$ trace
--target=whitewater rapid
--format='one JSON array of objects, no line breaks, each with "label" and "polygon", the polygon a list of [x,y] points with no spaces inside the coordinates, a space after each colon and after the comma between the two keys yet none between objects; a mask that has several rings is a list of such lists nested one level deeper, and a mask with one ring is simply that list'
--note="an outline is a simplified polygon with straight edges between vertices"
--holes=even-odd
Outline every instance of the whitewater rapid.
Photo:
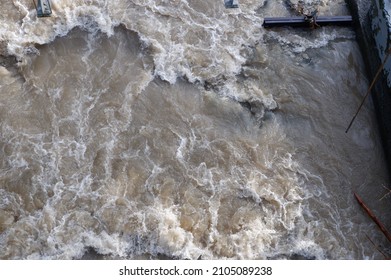
[{"label": "whitewater rapid", "polygon": [[[311,31],[287,29],[264,30],[262,26],[264,16],[296,15],[297,1],[241,1],[239,9],[225,9],[223,0],[191,1],[184,0],[78,1],[52,0],[53,17],[38,19],[31,1],[14,0],[0,3],[6,17],[1,19],[0,36],[5,55],[16,57],[16,64],[0,66],[0,259],[79,259],[92,251],[107,258],[250,259],[374,259],[382,257],[366,236],[387,247],[375,225],[361,211],[352,194],[357,191],[380,209],[386,209],[390,198],[384,198],[387,175],[371,102],[367,103],[348,135],[345,130],[368,85],[362,60],[353,30],[349,28],[329,27]],[[316,1],[304,1],[304,8],[326,14],[347,14],[348,10],[343,1]]]}]

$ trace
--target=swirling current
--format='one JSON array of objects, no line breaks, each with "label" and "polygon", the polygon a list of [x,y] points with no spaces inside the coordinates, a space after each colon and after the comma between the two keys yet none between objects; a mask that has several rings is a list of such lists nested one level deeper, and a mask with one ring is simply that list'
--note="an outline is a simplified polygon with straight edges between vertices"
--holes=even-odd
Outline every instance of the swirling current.
[{"label": "swirling current", "polygon": [[391,218],[383,213],[390,203],[387,174],[371,101],[367,102],[348,134],[344,133],[368,86],[365,69],[354,31],[347,27],[324,27],[312,30],[283,28],[265,30],[262,26],[263,17],[296,15],[300,4],[307,11],[315,9],[326,15],[349,15],[345,1],[292,1],[240,0],[238,9],[226,9],[223,0],[51,0],[53,16],[38,19],[31,0],[1,1],[0,45],[2,53],[0,78],[0,259],[79,259],[89,257],[112,259],[167,258],[188,259],[379,259],[383,257],[370,241],[385,249],[389,244],[354,199],[353,192],[359,193],[389,227]]}]

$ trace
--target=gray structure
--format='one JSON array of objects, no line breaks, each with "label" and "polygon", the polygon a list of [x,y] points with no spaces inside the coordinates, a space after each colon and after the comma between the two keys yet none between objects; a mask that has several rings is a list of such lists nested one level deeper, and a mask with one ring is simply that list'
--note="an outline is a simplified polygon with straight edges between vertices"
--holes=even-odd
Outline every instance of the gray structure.
[{"label": "gray structure", "polygon": [[225,7],[228,8],[238,8],[239,6],[238,0],[224,0],[225,4]]},{"label": "gray structure", "polygon": [[38,17],[46,17],[51,16],[52,12],[49,0],[38,0],[37,4],[36,4],[35,4],[35,0],[34,1],[34,3],[36,6],[37,14]]},{"label": "gray structure", "polygon": [[[386,58],[387,52],[391,50],[391,29],[389,12],[391,8],[391,4],[385,0],[375,0],[371,1],[365,0],[346,0],[351,10],[353,17],[358,40],[360,44],[362,54],[367,67],[368,80],[371,82],[382,64]],[[374,103],[382,139],[388,164],[388,168],[391,175],[391,57],[389,57],[382,72],[372,90],[372,98]]]}]

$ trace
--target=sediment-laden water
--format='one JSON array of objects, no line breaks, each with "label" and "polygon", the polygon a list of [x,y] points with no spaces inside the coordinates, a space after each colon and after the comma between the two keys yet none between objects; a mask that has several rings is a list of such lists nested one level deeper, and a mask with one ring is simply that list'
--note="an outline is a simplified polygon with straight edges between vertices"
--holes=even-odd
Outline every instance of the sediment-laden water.
[{"label": "sediment-laden water", "polygon": [[[16,65],[4,64],[0,70],[0,259],[78,259],[93,251],[107,258],[274,259],[288,258],[327,259],[378,259],[383,257],[368,238],[384,250],[389,245],[373,223],[355,202],[353,192],[359,193],[387,226],[391,225],[386,171],[372,105],[369,99],[347,135],[345,131],[369,85],[353,29],[341,27],[327,27],[314,30],[285,28],[265,30],[262,26],[263,17],[296,15],[298,1],[239,1],[240,9],[225,9],[223,0],[192,1],[188,0],[148,0],[78,1],[52,0],[53,15],[49,18],[37,18],[33,3],[28,0],[1,1],[0,38],[3,54],[16,57]],[[310,1],[303,1],[304,11],[319,10],[320,15],[348,15],[344,1]]]}]

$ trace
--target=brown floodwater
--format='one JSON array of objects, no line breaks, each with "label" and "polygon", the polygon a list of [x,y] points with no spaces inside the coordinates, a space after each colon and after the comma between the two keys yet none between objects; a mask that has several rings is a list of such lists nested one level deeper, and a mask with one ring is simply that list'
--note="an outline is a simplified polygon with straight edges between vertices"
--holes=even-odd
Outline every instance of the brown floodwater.
[{"label": "brown floodwater", "polygon": [[[313,30],[284,28],[264,30],[261,25],[265,16],[294,15],[294,10],[284,1],[240,1],[240,9],[225,9],[223,1],[148,0],[112,1],[52,1],[53,17],[37,20],[31,1],[1,1],[0,38],[8,54],[17,58],[17,64],[0,68],[0,259],[78,259],[93,252],[109,259],[127,258],[232,259],[379,259],[384,258],[367,237],[385,251],[390,245],[356,202],[352,193],[357,192],[390,229],[388,177],[371,101],[367,101],[349,133],[344,132],[368,87],[363,61],[352,29],[343,27],[326,27]],[[315,1],[305,1],[307,10],[317,7],[322,14],[346,15],[348,11],[343,1]]]}]

